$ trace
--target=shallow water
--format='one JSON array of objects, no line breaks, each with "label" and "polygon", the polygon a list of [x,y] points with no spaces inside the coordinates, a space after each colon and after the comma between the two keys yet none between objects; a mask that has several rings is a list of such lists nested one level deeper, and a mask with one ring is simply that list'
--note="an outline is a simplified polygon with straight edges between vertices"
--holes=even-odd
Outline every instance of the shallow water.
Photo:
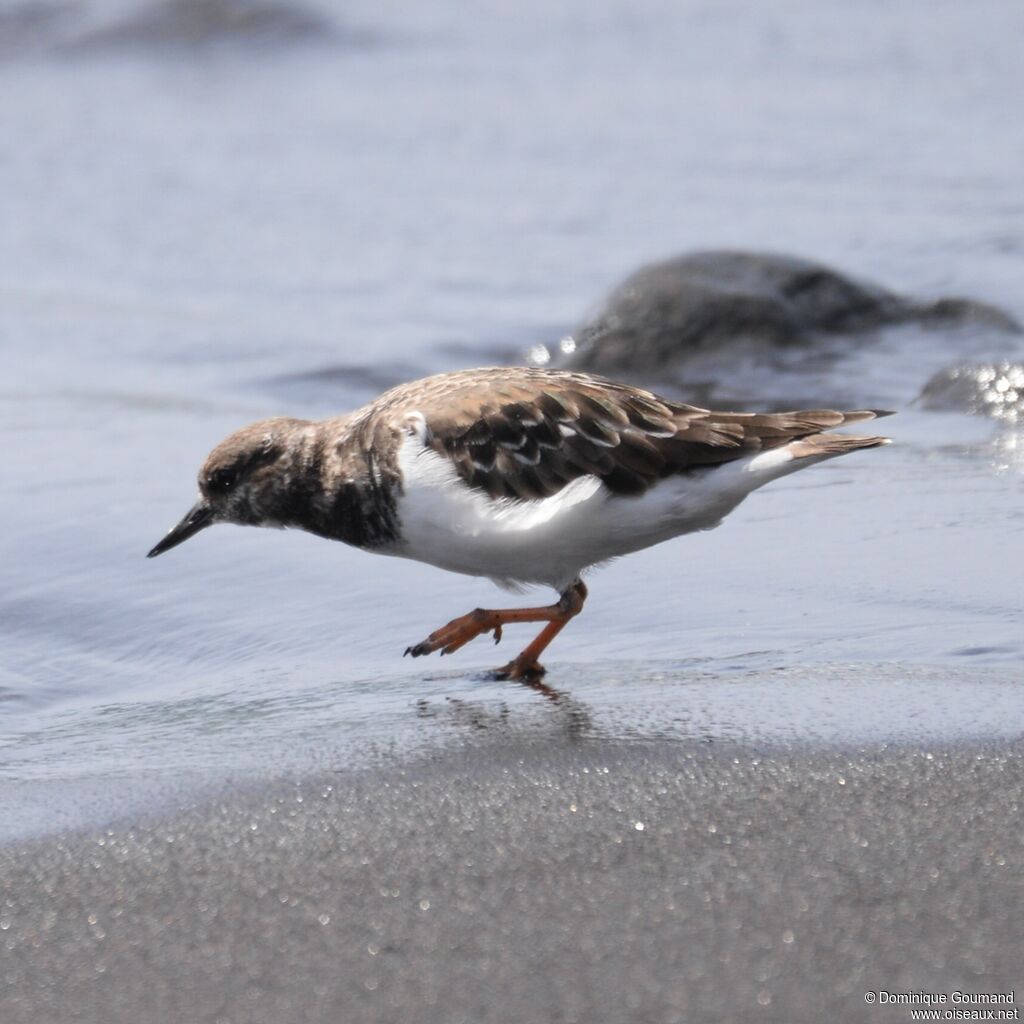
[{"label": "shallow water", "polygon": [[[469,17],[459,4],[325,6],[324,16],[359,32],[312,44],[295,38],[170,51],[123,32],[97,52],[69,52],[56,31],[0,62],[0,330],[5,358],[0,388],[0,450],[8,486],[0,493],[1,773],[19,819],[39,830],[68,810],[18,798],[37,783],[77,784],[170,771],[220,772],[342,759],[349,765],[451,737],[433,710],[466,701],[484,717],[548,715],[555,736],[565,709],[532,692],[478,681],[477,672],[508,655],[480,642],[441,664],[401,661],[401,650],[456,613],[505,598],[486,583],[292,534],[218,528],[154,563],[142,556],[192,502],[195,470],[212,443],[245,421],[276,414],[322,417],[360,404],[392,382],[447,368],[520,359],[532,344],[556,342],[611,285],[641,263],[685,249],[730,246],[804,253],[912,295],[971,294],[1024,317],[1019,285],[1024,236],[1024,137],[1018,111],[1024,76],[1015,48],[1024,12],[1004,3],[855,6],[795,0],[781,7],[638,4],[494,5]],[[549,653],[550,676],[610,735],[661,735],[667,719],[715,736],[735,726],[737,686],[777,739],[883,737],[906,727],[898,712],[854,714],[900,693],[943,734],[1024,730],[1020,573],[1024,544],[1021,434],[979,417],[914,408],[913,399],[934,371],[960,360],[1020,361],[1020,337],[904,328],[850,342],[843,356],[779,369],[711,366],[750,405],[839,397],[900,412],[884,424],[898,444],[821,467],[754,495],[721,529],[633,556],[594,575],[587,610]],[[833,719],[811,695],[816,678],[844,712]],[[616,684],[616,665],[627,665],[638,686]]]}]

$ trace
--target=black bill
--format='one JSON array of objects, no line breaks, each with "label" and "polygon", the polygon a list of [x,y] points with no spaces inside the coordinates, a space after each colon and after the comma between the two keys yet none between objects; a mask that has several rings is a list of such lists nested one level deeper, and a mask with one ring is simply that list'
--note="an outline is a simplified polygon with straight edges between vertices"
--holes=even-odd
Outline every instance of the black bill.
[{"label": "black bill", "polygon": [[201,501],[193,507],[177,525],[170,530],[164,538],[149,551],[147,557],[151,558],[159,555],[185,541],[213,522],[213,510]]}]

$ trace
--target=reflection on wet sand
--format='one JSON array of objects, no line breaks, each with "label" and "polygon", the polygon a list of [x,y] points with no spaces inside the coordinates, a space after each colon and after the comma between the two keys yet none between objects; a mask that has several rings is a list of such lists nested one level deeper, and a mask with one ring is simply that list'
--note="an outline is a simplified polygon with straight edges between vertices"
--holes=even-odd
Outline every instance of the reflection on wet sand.
[{"label": "reflection on wet sand", "polygon": [[[539,679],[502,680],[502,685],[536,693],[553,706],[553,717],[546,717],[546,724],[540,724],[530,709],[517,705],[515,711],[505,701],[487,702],[463,698],[446,697],[441,705],[425,698],[418,699],[415,705],[419,718],[442,718],[447,723],[461,729],[520,729],[529,722],[529,729],[545,731],[551,723],[560,723],[556,732],[569,740],[581,738],[593,729],[593,719],[587,705],[576,699],[566,691],[558,689]],[[493,682],[493,675],[486,673],[478,677],[482,681]],[[521,722],[514,721],[517,714]]]}]

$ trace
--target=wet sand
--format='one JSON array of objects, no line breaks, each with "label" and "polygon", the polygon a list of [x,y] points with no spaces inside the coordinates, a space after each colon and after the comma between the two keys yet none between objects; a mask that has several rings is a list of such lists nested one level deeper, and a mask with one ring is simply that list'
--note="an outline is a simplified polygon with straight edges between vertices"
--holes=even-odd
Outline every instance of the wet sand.
[{"label": "wet sand", "polygon": [[103,829],[9,844],[0,851],[3,1024],[37,1022],[408,1022],[845,1021],[910,1020],[908,1008],[866,1006],[865,991],[1004,992],[1020,986],[1022,843],[1019,822],[1024,763],[1019,742],[873,743],[865,747],[703,739],[617,741],[572,730],[558,737],[483,726],[469,739],[389,767],[297,773],[271,781],[228,781],[215,797],[178,796],[178,808]]}]

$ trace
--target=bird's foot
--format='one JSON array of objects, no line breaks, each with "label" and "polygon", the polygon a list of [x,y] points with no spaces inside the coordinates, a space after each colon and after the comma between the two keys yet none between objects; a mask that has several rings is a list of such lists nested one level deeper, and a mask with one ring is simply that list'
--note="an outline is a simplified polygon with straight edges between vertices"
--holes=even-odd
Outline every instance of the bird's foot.
[{"label": "bird's foot", "polygon": [[546,673],[546,669],[534,660],[525,660],[520,656],[500,668],[494,670],[488,675],[495,680],[515,680],[530,683],[539,682]]},{"label": "bird's foot", "polygon": [[496,672],[496,678],[522,680],[539,679],[545,671],[537,662],[540,654],[570,619],[582,609],[587,593],[585,585],[579,579],[560,596],[559,602],[549,606],[500,610],[478,608],[467,614],[457,618],[432,633],[423,641],[406,649],[404,654],[418,657],[440,651],[442,655],[451,654],[479,635],[492,632],[496,643],[501,640],[503,625],[524,622],[542,622],[546,624],[534,641],[511,662]]},{"label": "bird's foot", "polygon": [[451,654],[479,635],[493,632],[495,644],[499,642],[502,636],[502,625],[498,612],[478,608],[471,612],[457,618],[432,633],[423,641],[406,649],[404,654],[416,657],[427,655],[440,649],[442,655]]}]

